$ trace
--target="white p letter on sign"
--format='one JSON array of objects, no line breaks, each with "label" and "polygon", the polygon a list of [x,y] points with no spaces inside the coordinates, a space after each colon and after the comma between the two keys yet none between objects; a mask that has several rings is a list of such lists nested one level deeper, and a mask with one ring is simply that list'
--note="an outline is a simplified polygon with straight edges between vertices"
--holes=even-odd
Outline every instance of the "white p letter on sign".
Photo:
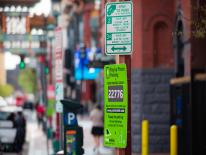
[{"label": "white p letter on sign", "polygon": [[75,118],[75,114],[73,113],[68,113],[68,123],[69,125],[73,123],[72,122]]}]

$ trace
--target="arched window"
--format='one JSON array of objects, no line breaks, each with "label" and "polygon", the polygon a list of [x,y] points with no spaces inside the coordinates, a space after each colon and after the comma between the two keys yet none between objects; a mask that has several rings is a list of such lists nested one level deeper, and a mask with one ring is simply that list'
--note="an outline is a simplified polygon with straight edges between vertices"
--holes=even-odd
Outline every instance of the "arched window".
[{"label": "arched window", "polygon": [[164,67],[168,65],[168,66],[171,64],[169,64],[172,58],[170,57],[172,56],[171,51],[171,35],[169,31],[169,29],[166,23],[161,21],[156,23],[153,28],[153,44],[153,63],[154,67]]}]

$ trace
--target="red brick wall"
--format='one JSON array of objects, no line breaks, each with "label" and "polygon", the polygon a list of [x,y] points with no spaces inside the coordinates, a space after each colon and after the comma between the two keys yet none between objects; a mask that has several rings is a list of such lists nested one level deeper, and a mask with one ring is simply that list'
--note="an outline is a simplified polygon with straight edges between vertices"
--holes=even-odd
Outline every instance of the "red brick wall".
[{"label": "red brick wall", "polygon": [[142,28],[142,3],[144,3],[140,0],[135,0],[137,1],[133,1],[133,46],[132,63],[132,68],[142,68],[143,64],[142,53],[142,41],[143,37]]},{"label": "red brick wall", "polygon": [[[143,60],[143,68],[152,68],[154,67],[169,68],[173,67],[174,63],[174,56],[172,44],[172,32],[174,24],[175,11],[175,4],[174,0],[156,0],[155,2],[150,0],[144,0],[142,6],[142,25],[143,36],[142,34],[143,42],[142,58]],[[163,30],[160,25],[159,29],[157,26],[158,22],[161,26],[162,23],[164,25]],[[158,28],[156,31],[154,28]]]},{"label": "red brick wall", "polygon": [[85,4],[84,7],[83,15],[84,31],[84,42],[87,47],[91,47],[91,31],[90,24],[91,12],[94,8],[94,4],[92,3],[87,3],[89,4]]},{"label": "red brick wall", "polygon": [[[84,4],[83,17],[83,23],[84,37],[83,35],[84,42],[86,46],[87,47],[91,47],[91,40],[92,38],[90,25],[91,13],[94,9],[94,4],[92,3],[86,3],[88,4]],[[86,102],[91,100],[93,94],[92,94],[90,85],[91,81],[83,81],[82,87],[82,91],[80,92],[82,92],[81,97],[82,97],[82,101],[85,101]]]},{"label": "red brick wall", "polygon": [[83,80],[82,87],[82,92],[81,90],[82,94],[82,100],[85,101],[91,101],[92,97],[92,95],[95,95],[92,93],[92,89],[91,85],[93,81],[85,80],[84,82]]}]

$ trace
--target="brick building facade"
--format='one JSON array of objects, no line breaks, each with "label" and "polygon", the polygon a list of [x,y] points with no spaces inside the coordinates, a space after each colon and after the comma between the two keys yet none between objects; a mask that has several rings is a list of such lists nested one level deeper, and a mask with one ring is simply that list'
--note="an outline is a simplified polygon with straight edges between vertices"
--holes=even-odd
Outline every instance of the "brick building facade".
[{"label": "brick building facade", "polygon": [[134,35],[133,42],[135,42],[134,47],[134,54],[132,57],[132,106],[134,110],[132,114],[132,126],[133,140],[132,147],[133,152],[140,152],[141,132],[141,121],[146,118],[150,123],[150,153],[158,153],[169,152],[169,125],[170,121],[169,117],[170,113],[169,88],[169,81],[172,76],[174,76],[174,55],[172,45],[172,39],[173,23],[175,15],[175,2],[172,0],[168,0],[164,1],[159,0],[155,2],[150,0],[146,0],[144,1],[134,1],[134,14],[137,14],[136,18],[140,20],[136,21],[134,17],[134,27],[137,27],[138,30],[134,29]]}]

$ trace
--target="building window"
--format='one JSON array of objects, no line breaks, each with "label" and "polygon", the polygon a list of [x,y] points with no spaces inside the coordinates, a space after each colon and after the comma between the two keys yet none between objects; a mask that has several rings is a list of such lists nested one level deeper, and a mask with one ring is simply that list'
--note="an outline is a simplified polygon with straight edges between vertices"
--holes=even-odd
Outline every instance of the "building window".
[{"label": "building window", "polygon": [[157,22],[154,26],[153,32],[154,30],[153,45],[153,65],[154,67],[158,67],[169,66],[170,60],[172,59],[171,56],[171,40],[170,38],[171,34],[169,33],[169,29],[166,23],[164,22]]}]

